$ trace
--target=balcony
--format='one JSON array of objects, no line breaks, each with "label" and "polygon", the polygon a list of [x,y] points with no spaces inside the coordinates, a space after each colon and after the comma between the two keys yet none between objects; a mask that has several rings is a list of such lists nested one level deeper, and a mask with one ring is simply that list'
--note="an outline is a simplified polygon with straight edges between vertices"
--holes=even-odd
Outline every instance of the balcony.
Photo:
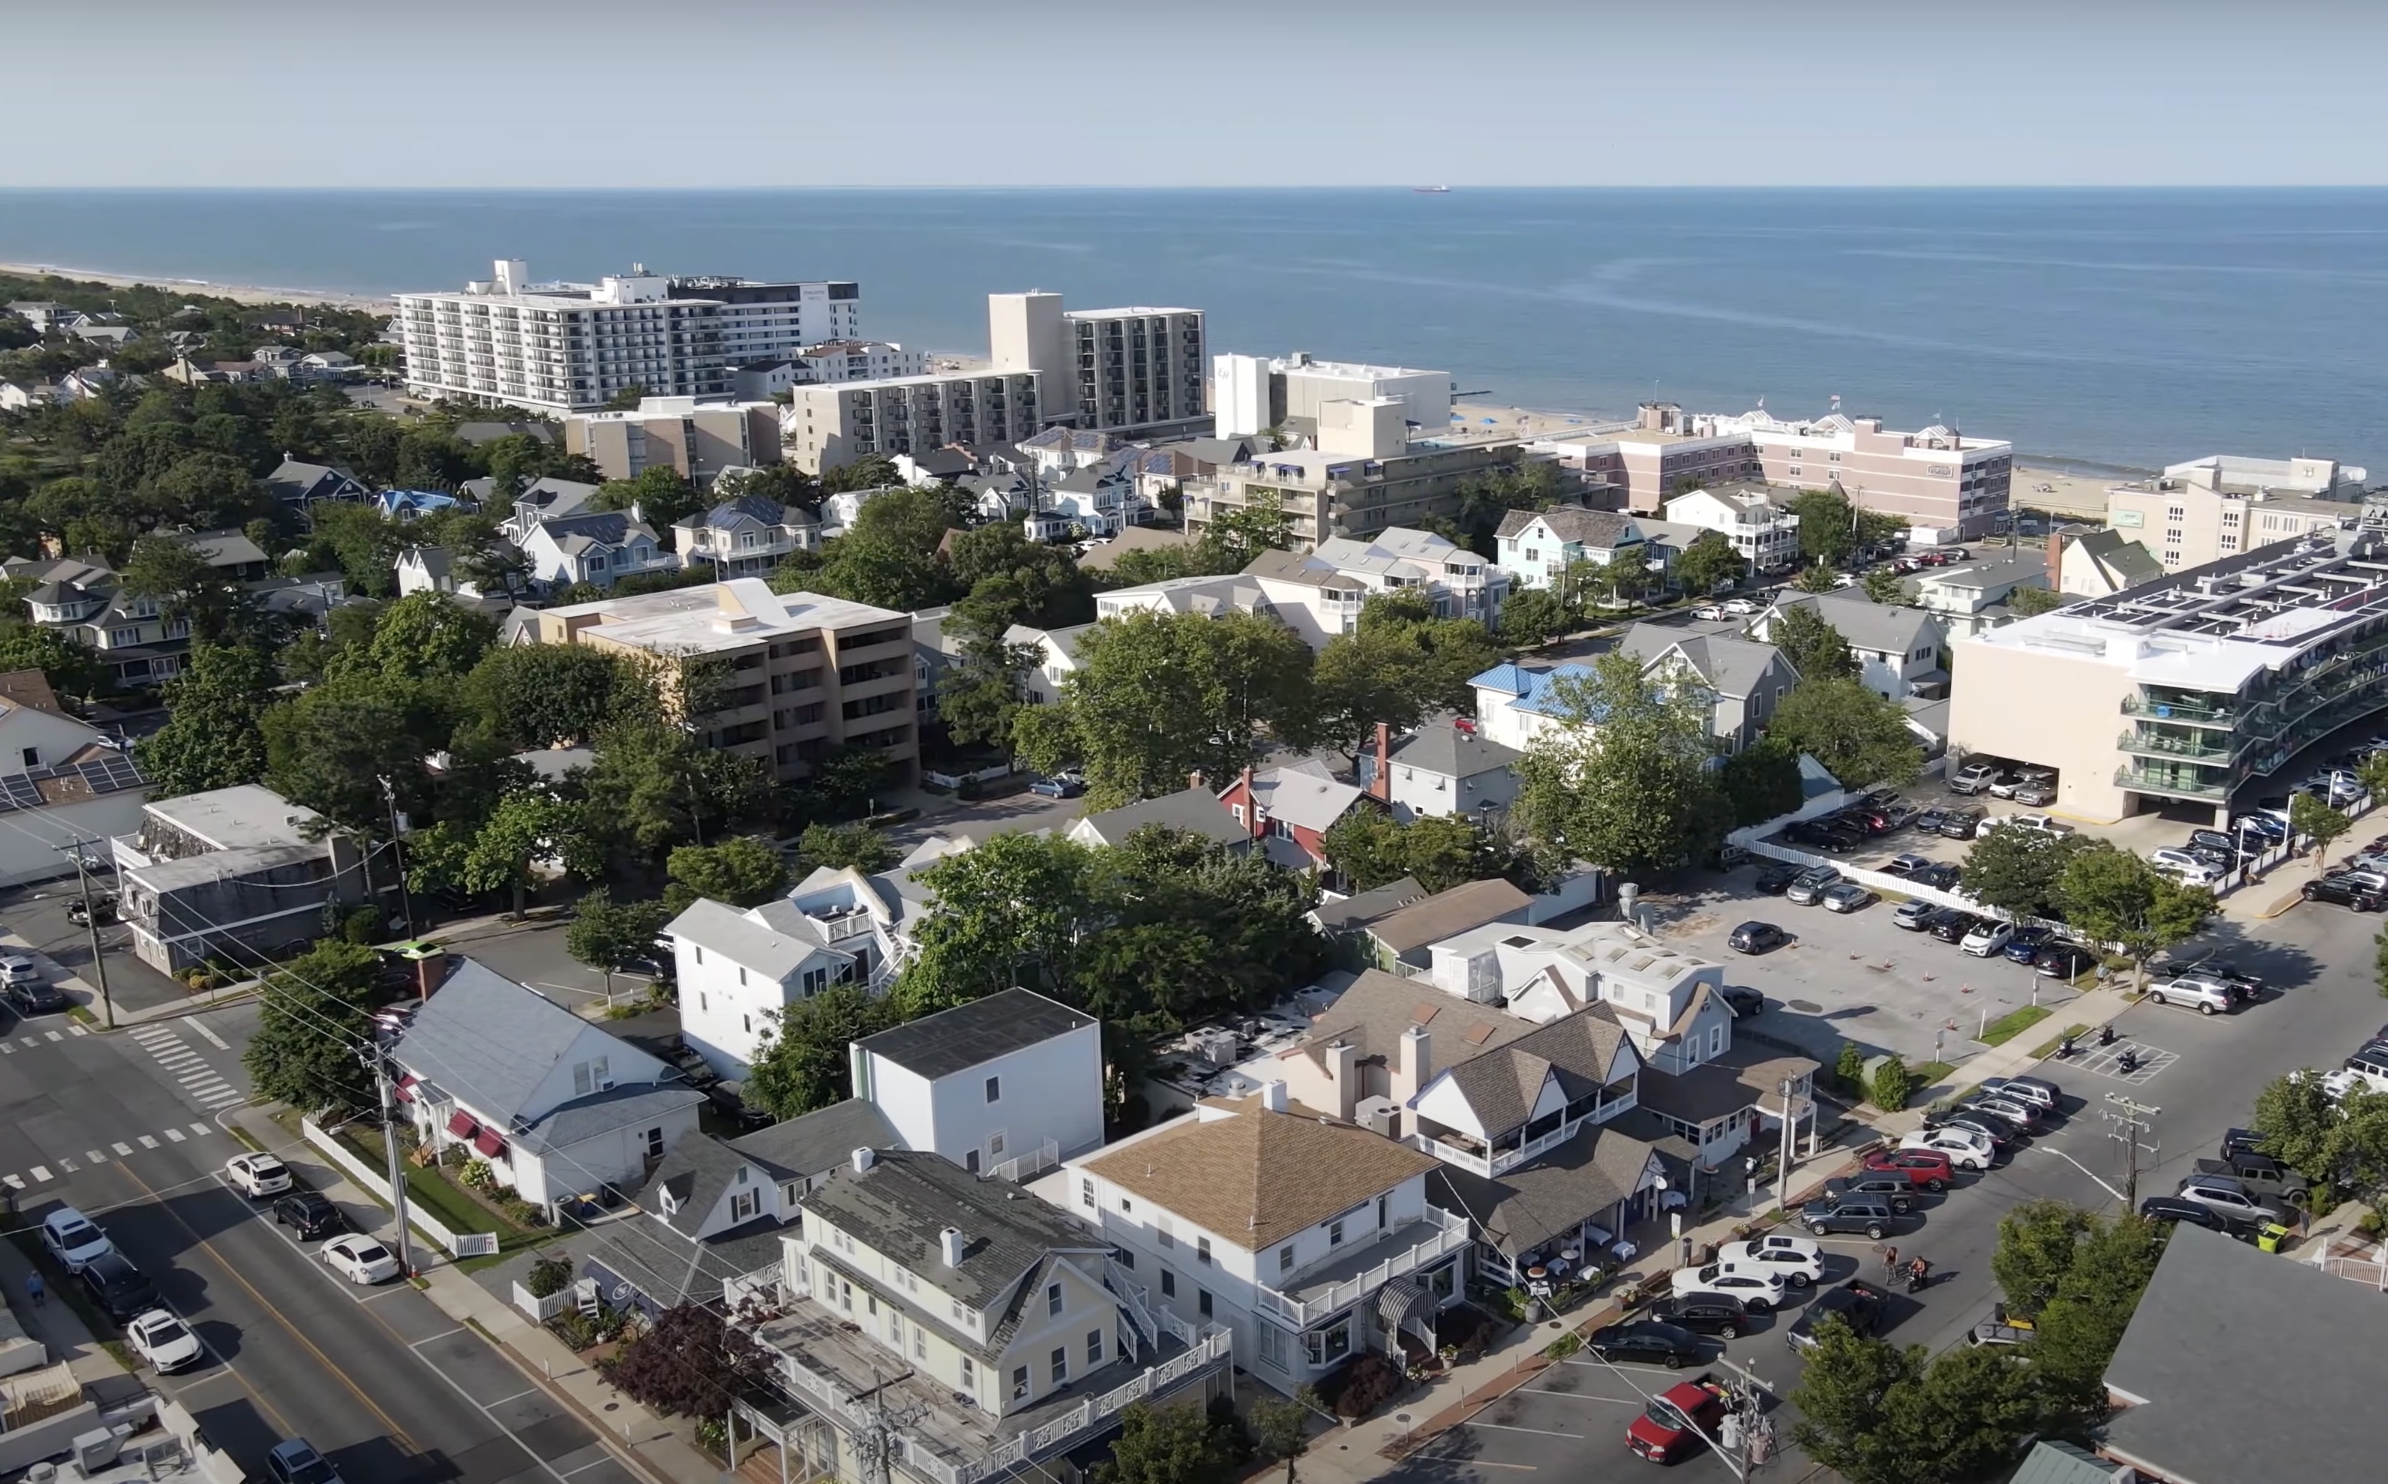
[{"label": "balcony", "polygon": [[2137,792],[2203,800],[2219,800],[2227,798],[2232,788],[2229,776],[2189,770],[2169,773],[2139,772],[2127,767],[2116,770],[2115,781],[2117,786]]},{"label": "balcony", "polygon": [[2237,745],[2220,745],[2200,740],[2207,734],[2194,733],[2184,737],[2167,737],[2131,729],[2119,734],[2117,745],[2119,750],[2129,754],[2208,761],[2218,766],[2227,762],[2238,750]]},{"label": "balcony", "polygon": [[[1392,1281],[1422,1269],[1467,1245],[1471,1239],[1468,1220],[1430,1205],[1425,1208],[1425,1219],[1384,1235],[1325,1264],[1289,1293],[1260,1283],[1255,1285],[1256,1309],[1299,1329],[1349,1308]],[[1421,1228],[1431,1229],[1431,1235],[1420,1236]]]},{"label": "balcony", "polygon": [[2191,703],[2178,700],[2139,696],[2125,696],[2121,708],[2124,714],[2179,722],[2227,727],[2234,726],[2249,708],[2233,699],[2219,703]]}]

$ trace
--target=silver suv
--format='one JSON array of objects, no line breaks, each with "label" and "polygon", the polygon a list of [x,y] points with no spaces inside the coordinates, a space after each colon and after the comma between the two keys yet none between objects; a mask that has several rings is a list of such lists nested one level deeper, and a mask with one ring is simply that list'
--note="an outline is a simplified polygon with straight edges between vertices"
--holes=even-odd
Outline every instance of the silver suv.
[{"label": "silver suv", "polygon": [[1830,866],[1819,866],[1808,869],[1795,878],[1786,892],[1786,901],[1798,905],[1814,905],[1821,901],[1823,894],[1840,881],[1839,872]]},{"label": "silver suv", "polygon": [[2236,1003],[2227,986],[2216,980],[2189,975],[2150,987],[2148,994],[2150,1002],[2159,1005],[2177,1005],[2194,1008],[2204,1015],[2226,1014],[2233,1010]]}]

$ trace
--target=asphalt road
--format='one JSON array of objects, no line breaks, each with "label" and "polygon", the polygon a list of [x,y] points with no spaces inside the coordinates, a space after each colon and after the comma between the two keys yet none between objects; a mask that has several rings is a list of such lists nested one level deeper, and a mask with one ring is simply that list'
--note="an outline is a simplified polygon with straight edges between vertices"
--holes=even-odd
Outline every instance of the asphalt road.
[{"label": "asphalt road", "polygon": [[[2135,1046],[2147,1065],[2126,1078],[2109,1052],[2086,1050],[2069,1063],[2048,1062],[2038,1069],[2064,1089],[2065,1112],[1985,1174],[1965,1175],[1945,1197],[1919,1200],[1916,1224],[1891,1238],[1904,1254],[1928,1257],[1937,1278],[1920,1296],[1898,1295],[1888,1339],[1938,1351],[1960,1343],[2000,1296],[1989,1268],[2001,1216],[2031,1199],[2057,1198],[2095,1209],[2119,1211],[2128,1180],[2124,1150],[2107,1118],[2110,1093],[2159,1110],[2149,1115],[2151,1151],[2138,1154],[2137,1197],[2170,1192],[2196,1159],[2211,1157],[2225,1128],[2248,1123],[2257,1092],[2279,1075],[2309,1066],[2332,1067],[2388,1018],[2388,1006],[2372,978],[2376,918],[2308,904],[2254,928],[2226,919],[2183,952],[2216,954],[2268,979],[2267,997],[2233,1015],[2208,1018],[2184,1009],[2141,1004],[2117,1019],[2115,1050]],[[1585,1354],[1550,1370],[1389,1472],[1399,1484],[1516,1484],[1524,1471],[1581,1478],[1588,1460],[1595,1470],[1642,1468],[1624,1448],[1623,1433],[1646,1400],[1685,1376],[1645,1367],[1610,1367]],[[1776,1390],[1770,1414],[1786,1448],[1793,1414],[1780,1400],[1797,1387],[1800,1366],[1781,1338],[1796,1309],[1714,1351],[1751,1370]],[[1880,1257],[1869,1240],[1826,1238],[1828,1284],[1858,1273],[1879,1278]],[[1734,1477],[1722,1461],[1704,1452],[1674,1467],[1671,1477],[1720,1482]],[[1810,1467],[1793,1452],[1764,1476],[1800,1480]]]},{"label": "asphalt road", "polygon": [[[0,1078],[0,1179],[14,1200],[13,1227],[31,1227],[59,1204],[74,1204],[101,1224],[209,1346],[210,1362],[157,1383],[190,1406],[210,1435],[252,1471],[279,1438],[302,1434],[326,1451],[350,1484],[452,1479],[467,1484],[630,1484],[633,1478],[590,1430],[550,1401],[504,1357],[404,1283],[362,1290],[345,1283],[217,1176],[224,1161],[242,1148],[217,1122],[229,1102],[212,1089],[240,1077],[237,1054],[255,1012],[245,1007],[111,1034],[76,1034],[62,1016],[8,1026]],[[351,1220],[369,1230],[384,1218],[379,1209],[357,1209]],[[71,1280],[52,1269],[53,1288]]]}]

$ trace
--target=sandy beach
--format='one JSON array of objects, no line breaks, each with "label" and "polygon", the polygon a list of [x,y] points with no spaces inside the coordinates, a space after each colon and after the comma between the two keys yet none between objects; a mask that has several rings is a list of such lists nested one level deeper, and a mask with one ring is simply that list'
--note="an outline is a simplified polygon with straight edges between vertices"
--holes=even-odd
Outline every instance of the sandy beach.
[{"label": "sandy beach", "polygon": [[346,309],[395,311],[395,298],[307,289],[217,283],[196,279],[112,273],[57,264],[0,263],[0,273],[29,277],[56,276],[75,280],[126,286],[147,285],[164,289],[180,289],[249,304],[316,304]]}]

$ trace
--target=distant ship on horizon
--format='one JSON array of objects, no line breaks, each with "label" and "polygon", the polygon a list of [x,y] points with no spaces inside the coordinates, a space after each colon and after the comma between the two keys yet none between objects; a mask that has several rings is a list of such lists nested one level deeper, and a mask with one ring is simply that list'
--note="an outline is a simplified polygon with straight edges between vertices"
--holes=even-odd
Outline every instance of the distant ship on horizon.
[{"label": "distant ship on horizon", "polygon": [[1423,194],[1449,194],[1452,188],[1447,185],[1428,185],[1424,186],[1413,187],[1413,192]]}]

